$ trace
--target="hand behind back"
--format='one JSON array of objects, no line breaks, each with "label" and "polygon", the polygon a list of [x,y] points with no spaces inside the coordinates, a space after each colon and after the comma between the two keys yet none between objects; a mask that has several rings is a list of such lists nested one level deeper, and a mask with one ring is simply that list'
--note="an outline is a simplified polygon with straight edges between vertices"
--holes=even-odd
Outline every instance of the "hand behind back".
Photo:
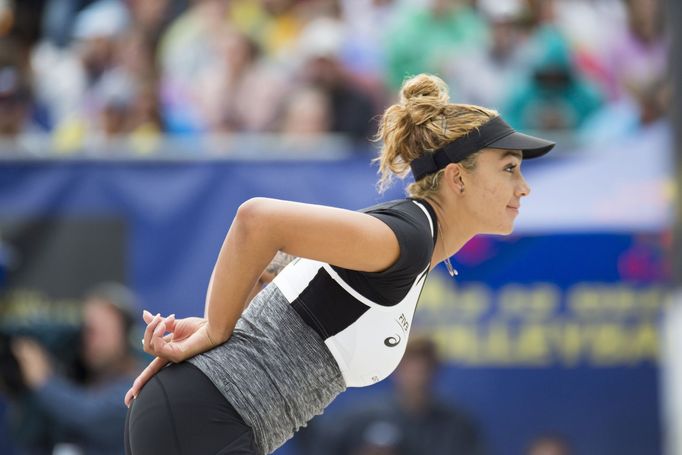
[{"label": "hand behind back", "polygon": [[176,320],[174,314],[164,318],[158,314],[154,316],[145,310],[142,317],[147,324],[143,340],[144,352],[157,356],[135,380],[131,388],[125,396],[125,403],[128,407],[132,399],[136,397],[146,382],[170,362],[179,362],[214,347],[206,331],[207,327],[207,320],[203,318],[191,317]]}]

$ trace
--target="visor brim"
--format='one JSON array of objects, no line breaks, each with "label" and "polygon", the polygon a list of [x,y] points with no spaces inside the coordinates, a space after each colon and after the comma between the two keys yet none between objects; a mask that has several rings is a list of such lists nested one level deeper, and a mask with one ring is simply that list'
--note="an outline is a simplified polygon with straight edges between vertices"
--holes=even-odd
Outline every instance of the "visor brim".
[{"label": "visor brim", "polygon": [[555,145],[555,143],[547,140],[517,132],[513,132],[513,133],[500,139],[495,141],[486,147],[510,150],[521,150],[524,159],[530,159],[542,156],[549,152]]}]

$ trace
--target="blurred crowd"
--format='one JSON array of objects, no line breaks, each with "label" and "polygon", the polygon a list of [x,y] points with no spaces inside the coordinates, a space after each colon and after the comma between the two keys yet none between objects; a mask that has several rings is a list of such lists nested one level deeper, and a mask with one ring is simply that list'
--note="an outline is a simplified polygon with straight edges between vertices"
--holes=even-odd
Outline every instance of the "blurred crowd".
[{"label": "blurred crowd", "polygon": [[610,140],[652,125],[665,116],[669,89],[667,40],[662,0],[0,0],[0,135],[5,140],[0,150],[37,153],[34,139],[48,137],[51,150],[64,154],[102,146],[123,139],[126,147],[140,154],[155,152],[162,137],[190,138],[208,134],[279,134],[303,140],[331,133],[341,135],[359,146],[368,144],[376,129],[376,117],[396,96],[404,77],[421,72],[437,73],[449,84],[453,102],[479,104],[497,109],[518,129],[567,131],[588,142]]}]

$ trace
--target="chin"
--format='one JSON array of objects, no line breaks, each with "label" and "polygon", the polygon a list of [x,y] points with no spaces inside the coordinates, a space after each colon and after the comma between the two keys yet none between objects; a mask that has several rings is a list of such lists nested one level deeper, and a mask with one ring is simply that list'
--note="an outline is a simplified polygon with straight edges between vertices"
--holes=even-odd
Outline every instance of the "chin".
[{"label": "chin", "polygon": [[504,236],[509,235],[513,233],[514,228],[513,224],[508,225],[510,226],[497,226],[486,233],[486,234],[497,235],[502,235]]}]

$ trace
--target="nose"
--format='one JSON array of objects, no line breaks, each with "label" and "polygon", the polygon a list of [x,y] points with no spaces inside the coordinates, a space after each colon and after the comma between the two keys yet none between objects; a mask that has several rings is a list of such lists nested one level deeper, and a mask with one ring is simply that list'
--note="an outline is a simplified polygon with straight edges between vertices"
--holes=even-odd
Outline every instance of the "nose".
[{"label": "nose", "polygon": [[520,198],[521,197],[527,196],[530,194],[531,190],[530,186],[528,184],[523,176],[521,176],[520,181],[517,187],[516,192],[516,196]]}]

